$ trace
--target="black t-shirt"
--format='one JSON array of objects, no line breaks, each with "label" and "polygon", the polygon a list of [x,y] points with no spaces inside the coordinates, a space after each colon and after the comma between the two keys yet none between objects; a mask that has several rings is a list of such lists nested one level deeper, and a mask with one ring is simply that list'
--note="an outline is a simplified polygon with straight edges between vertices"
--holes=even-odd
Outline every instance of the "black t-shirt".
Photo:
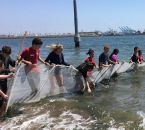
[{"label": "black t-shirt", "polygon": [[137,57],[134,53],[133,56],[131,58],[132,62],[138,63],[138,55]]},{"label": "black t-shirt", "polygon": [[[0,61],[1,59],[4,63],[4,67],[5,69],[9,69],[9,65],[13,67],[15,67],[15,62],[16,64],[15,60],[13,60],[10,56],[4,57],[2,53],[2,51],[0,51]],[[7,72],[6,74],[8,74]]]},{"label": "black t-shirt", "polygon": [[107,63],[108,65],[109,59],[109,54],[105,54],[104,51],[99,57],[99,66],[100,64],[101,63],[106,65]]},{"label": "black t-shirt", "polygon": [[[7,91],[7,79],[0,79],[0,90],[2,90],[6,95]],[[0,71],[0,75],[4,75],[10,72],[9,69],[5,69]]]}]

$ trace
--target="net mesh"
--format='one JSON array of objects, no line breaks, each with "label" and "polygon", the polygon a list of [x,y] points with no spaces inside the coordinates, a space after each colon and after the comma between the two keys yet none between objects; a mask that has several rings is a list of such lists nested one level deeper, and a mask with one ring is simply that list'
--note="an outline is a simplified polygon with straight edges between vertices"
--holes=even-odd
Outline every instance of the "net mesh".
[{"label": "net mesh", "polygon": [[124,62],[120,62],[119,64],[113,65],[109,67],[104,67],[103,69],[94,71],[94,73],[92,75],[91,79],[93,82],[98,83],[105,79],[110,79],[112,75],[116,73],[117,72],[121,73],[126,71],[130,69],[131,65],[131,64]]},{"label": "net mesh", "polygon": [[122,73],[128,71],[133,70],[134,66],[134,63],[123,62],[121,66],[122,67],[118,67],[120,68],[115,72],[119,74],[120,73]]},{"label": "net mesh", "polygon": [[[48,96],[56,95],[62,93],[67,93],[81,90],[83,88],[85,84],[83,76],[79,73],[78,73],[76,69],[71,66],[67,67],[68,66],[55,66],[50,68],[44,64],[40,64],[36,66],[30,67],[23,64],[21,64],[21,65],[17,67],[17,70],[16,75],[14,79],[8,80],[8,93],[9,97],[7,105],[7,107],[10,106],[15,103],[20,103],[24,102],[26,103],[39,101],[39,100]],[[93,83],[98,83],[102,81],[104,79],[108,79],[115,73],[121,73],[133,68],[134,64],[132,63],[130,64],[126,62],[121,62],[121,63],[114,65],[110,67],[104,67],[103,69],[94,71],[90,79]]]},{"label": "net mesh", "polygon": [[21,64],[17,69],[16,75],[14,81],[10,80],[9,79],[8,85],[12,87],[9,87],[9,97],[7,105],[9,106],[15,103],[19,103],[23,102],[27,103],[28,102],[34,102],[39,101],[39,100],[48,96],[56,95],[62,93],[66,93],[74,91],[77,89],[79,89],[78,84],[82,83],[83,86],[83,80],[82,76],[77,77],[77,71],[72,67],[61,66],[57,66],[49,68],[48,66],[41,64],[40,64],[36,66],[30,67],[23,64]]}]

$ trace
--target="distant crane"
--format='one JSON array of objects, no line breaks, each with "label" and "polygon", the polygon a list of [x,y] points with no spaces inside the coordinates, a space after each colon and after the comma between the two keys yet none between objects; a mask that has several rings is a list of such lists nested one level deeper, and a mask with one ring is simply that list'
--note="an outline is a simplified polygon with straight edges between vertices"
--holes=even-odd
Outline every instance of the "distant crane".
[{"label": "distant crane", "polygon": [[136,32],[137,31],[130,28],[127,26],[122,26],[124,27],[119,27],[119,28],[122,32],[124,34],[129,34],[127,35],[131,34],[135,34]]}]

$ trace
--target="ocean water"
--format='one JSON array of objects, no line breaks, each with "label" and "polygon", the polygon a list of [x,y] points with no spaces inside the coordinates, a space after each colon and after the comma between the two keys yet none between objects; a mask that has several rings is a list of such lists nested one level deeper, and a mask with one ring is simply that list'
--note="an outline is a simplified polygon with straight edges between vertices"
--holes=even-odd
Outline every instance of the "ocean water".
[{"label": "ocean water", "polygon": [[[99,84],[95,89],[92,95],[88,95],[87,93],[82,96],[73,94],[58,95],[44,99],[37,103],[27,104],[16,104],[6,116],[0,119],[0,129],[3,130],[68,130],[145,130],[145,79],[145,68],[141,68],[137,71],[120,74],[116,79],[111,79],[108,85]],[[119,48],[119,57],[120,61],[129,61],[130,58],[133,52],[133,47],[138,46],[142,51],[145,57],[145,36],[112,36],[106,37],[102,37],[82,37],[79,50],[74,47],[73,37],[59,38],[46,38],[42,39],[44,44],[41,49],[41,56],[45,59],[50,51],[46,46],[52,43],[60,43],[64,45],[64,55],[67,62],[75,66],[79,65],[85,59],[87,50],[90,48],[94,49],[96,62],[98,63],[98,59],[99,55],[103,50],[103,45],[107,43],[110,45],[110,53],[115,48]],[[12,56],[15,60],[15,58],[19,51],[20,45],[23,39],[0,39],[0,48],[4,45],[8,45],[12,47]],[[31,46],[32,39],[26,39],[25,41],[24,48]]]}]

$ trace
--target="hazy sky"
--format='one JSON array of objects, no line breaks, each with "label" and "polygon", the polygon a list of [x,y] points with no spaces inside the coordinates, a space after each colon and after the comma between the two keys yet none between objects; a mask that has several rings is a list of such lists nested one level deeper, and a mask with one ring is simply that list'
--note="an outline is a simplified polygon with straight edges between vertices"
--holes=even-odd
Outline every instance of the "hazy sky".
[{"label": "hazy sky", "polygon": [[[0,34],[7,34],[10,32],[17,33],[22,32],[22,34],[25,30],[36,33],[46,33],[44,32],[53,33],[63,33],[74,32],[73,6],[73,0],[0,0]],[[128,26],[134,29],[138,29],[145,30],[145,0],[77,0],[78,12],[78,17],[79,31],[93,31],[98,30],[105,31],[110,28],[117,29],[121,26]]]}]

